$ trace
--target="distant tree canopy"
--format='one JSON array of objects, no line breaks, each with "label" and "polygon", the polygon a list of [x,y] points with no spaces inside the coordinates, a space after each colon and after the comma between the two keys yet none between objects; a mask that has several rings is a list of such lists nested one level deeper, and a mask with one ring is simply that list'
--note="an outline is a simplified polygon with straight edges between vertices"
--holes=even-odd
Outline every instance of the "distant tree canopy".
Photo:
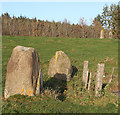
[{"label": "distant tree canopy", "polygon": [[109,8],[106,4],[103,8],[103,11],[101,15],[99,13],[95,19],[93,19],[99,21],[104,28],[108,30],[111,30],[114,37],[115,38],[120,38],[120,32],[119,34],[120,29],[119,31],[120,25],[120,10],[119,5],[113,4],[111,4]]},{"label": "distant tree canopy", "polygon": [[2,14],[2,35],[6,35],[21,36],[39,36],[58,37],[66,37],[85,38],[100,38],[100,33],[101,29],[105,28],[106,30],[105,39],[106,37],[107,39],[109,30],[112,30],[112,34],[113,33],[115,38],[119,36],[117,34],[119,26],[118,21],[119,14],[118,16],[119,7],[116,5],[111,4],[110,8],[109,10],[107,5],[106,4],[103,8],[103,13],[100,15],[99,13],[98,15],[93,21],[93,23],[89,26],[86,24],[86,20],[83,18],[80,19],[79,24],[73,24],[71,25],[66,19],[62,22],[56,22],[54,21],[50,22],[46,20],[47,21],[39,20],[35,19],[37,18],[30,19],[22,16],[16,17],[14,16],[12,17],[7,13]]},{"label": "distant tree canopy", "polygon": [[[99,24],[97,24],[97,20],[93,25],[89,26],[84,23],[84,18],[81,18],[80,20],[80,24],[76,24],[71,25],[66,18],[63,22],[59,22],[51,21],[53,22],[39,20],[35,19],[37,18],[31,19],[25,17],[19,16],[21,17],[14,17],[16,16],[10,17],[11,16],[7,13],[6,13],[2,15],[2,34],[5,35],[22,36],[40,36],[57,37],[68,37],[85,38],[91,38],[96,37],[94,38],[99,38],[100,34],[100,28],[103,27]],[[97,29],[95,28],[100,27]]]}]

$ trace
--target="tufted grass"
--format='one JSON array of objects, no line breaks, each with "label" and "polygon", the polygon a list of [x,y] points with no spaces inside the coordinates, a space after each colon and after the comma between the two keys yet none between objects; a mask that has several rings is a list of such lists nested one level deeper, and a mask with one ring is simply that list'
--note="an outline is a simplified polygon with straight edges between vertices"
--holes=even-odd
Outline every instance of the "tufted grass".
[{"label": "tufted grass", "polygon": [[[41,96],[27,97],[29,96],[18,95],[12,96],[6,100],[2,95],[2,112],[5,113],[118,113],[118,100],[117,96],[110,92],[114,91],[118,91],[118,39],[97,39],[91,38],[87,39],[79,38],[66,38],[44,37],[31,37],[9,36],[3,36],[2,39],[2,94],[4,93],[6,70],[8,61],[11,55],[12,50],[15,46],[20,45],[37,49],[39,56],[43,74],[44,86],[44,92]],[[60,50],[64,51],[67,54],[71,61],[71,62],[75,69],[73,77],[70,82],[65,82],[63,81],[59,82],[47,75],[48,67],[50,59],[55,55],[55,52]],[[89,94],[87,90],[83,89],[82,79],[83,63],[85,60],[89,60],[89,71],[92,72],[92,80],[95,80],[94,76],[96,75],[97,68],[97,64],[101,62],[105,64],[105,69],[104,73],[106,77],[103,80],[103,84],[106,84],[108,81],[112,71],[112,67],[116,67],[113,75],[113,79],[110,85],[106,86],[106,87],[98,98],[94,96],[94,86],[95,82],[93,81],[91,85],[91,90]],[[63,93],[54,93],[57,91]]]}]

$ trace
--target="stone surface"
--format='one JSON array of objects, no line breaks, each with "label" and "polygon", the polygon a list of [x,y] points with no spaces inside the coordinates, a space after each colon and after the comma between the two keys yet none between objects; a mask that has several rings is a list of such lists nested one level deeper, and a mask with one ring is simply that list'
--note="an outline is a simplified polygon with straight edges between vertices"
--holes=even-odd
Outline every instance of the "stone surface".
[{"label": "stone surface", "polygon": [[102,90],[102,83],[104,71],[104,64],[103,63],[99,63],[98,66],[97,74],[96,78],[95,91],[95,95],[96,97],[99,96],[101,95],[99,93],[101,92],[98,92]]},{"label": "stone surface", "polygon": [[109,38],[112,39],[113,35],[111,31],[109,33]]},{"label": "stone surface", "polygon": [[84,61],[83,74],[83,81],[85,84],[85,89],[87,87],[88,75],[88,61]]},{"label": "stone surface", "polygon": [[42,72],[38,55],[37,51],[33,48],[30,47],[16,46],[13,50],[7,66],[7,71],[6,80],[5,84],[4,97],[7,98],[10,96],[17,94],[27,95],[31,96],[38,95],[41,93],[43,85],[42,74]]},{"label": "stone surface", "polygon": [[103,39],[104,37],[104,29],[102,29],[100,33],[100,39]]},{"label": "stone surface", "polygon": [[55,55],[56,56],[53,56],[49,63],[48,75],[52,77],[57,77],[58,79],[62,79],[68,81],[70,81],[72,72],[72,66],[70,60],[66,54],[62,51],[57,51]]}]

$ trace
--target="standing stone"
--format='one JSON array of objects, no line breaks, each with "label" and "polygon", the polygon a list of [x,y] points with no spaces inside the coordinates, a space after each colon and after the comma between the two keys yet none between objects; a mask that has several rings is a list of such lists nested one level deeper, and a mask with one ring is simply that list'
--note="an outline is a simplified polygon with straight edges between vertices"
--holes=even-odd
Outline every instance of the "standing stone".
[{"label": "standing stone", "polygon": [[16,46],[13,50],[9,61],[7,67],[7,71],[6,80],[5,84],[4,97],[7,98],[10,96],[17,94],[27,95],[31,96],[38,95],[42,92],[43,83],[42,76],[42,72],[38,55],[37,51],[33,48],[30,47]]},{"label": "standing stone", "polygon": [[102,82],[104,71],[104,64],[98,64],[98,67],[96,79],[95,92],[95,96],[100,96],[99,93],[100,90],[101,92],[102,88]]},{"label": "standing stone", "polygon": [[89,93],[91,83],[92,75],[91,71],[90,73],[88,86],[88,91]]},{"label": "standing stone", "polygon": [[109,33],[109,38],[112,39],[113,35],[111,31]]},{"label": "standing stone", "polygon": [[103,39],[104,37],[104,30],[102,29],[100,33],[100,39]]},{"label": "standing stone", "polygon": [[53,56],[49,63],[48,75],[52,77],[56,77],[61,79],[61,78],[65,80],[70,81],[72,72],[72,66],[70,60],[66,54],[62,51],[57,51],[55,55],[56,56]]},{"label": "standing stone", "polygon": [[88,61],[84,61],[83,76],[83,81],[85,84],[85,89],[87,87],[88,75]]}]

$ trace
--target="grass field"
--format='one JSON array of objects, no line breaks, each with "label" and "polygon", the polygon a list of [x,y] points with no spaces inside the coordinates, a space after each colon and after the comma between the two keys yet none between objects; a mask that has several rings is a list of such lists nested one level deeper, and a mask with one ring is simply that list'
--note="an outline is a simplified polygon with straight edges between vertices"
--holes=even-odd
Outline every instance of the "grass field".
[{"label": "grass field", "polygon": [[[2,103],[2,112],[5,113],[117,113],[118,111],[118,100],[117,96],[110,92],[114,91],[118,91],[118,41],[117,39],[111,40],[113,39],[96,39],[68,38],[34,37],[27,37],[3,36],[2,39],[2,86],[3,88],[2,93],[4,93],[5,80],[7,64],[12,52],[12,50],[15,46],[19,45],[32,47],[36,49],[37,49],[39,56],[43,74],[44,86],[44,92],[45,93],[40,96],[29,97],[29,96],[18,95],[12,96],[6,100],[5,100],[3,96]],[[62,82],[60,85],[53,88],[50,87],[51,84],[58,84],[52,79],[47,75],[48,67],[50,59],[54,56],[55,52],[60,50],[64,51],[67,54],[70,59],[72,64],[76,69],[74,72],[74,75],[71,81],[66,83]],[[104,73],[106,77],[103,78],[103,84],[106,84],[108,81],[112,71],[112,67],[116,67],[113,75],[113,79],[111,83],[105,87],[101,94],[101,97],[95,97],[94,94],[94,89],[95,79],[93,76],[97,75],[96,74],[97,68],[97,64],[101,62],[105,64],[105,68]],[[86,60],[90,61],[89,62],[89,71],[92,72],[92,80],[91,89],[90,93],[86,90],[82,88],[82,80],[83,62]],[[59,86],[60,88],[58,89],[63,91],[56,99],[55,96],[55,91]],[[63,88],[67,87],[67,89]]]}]

